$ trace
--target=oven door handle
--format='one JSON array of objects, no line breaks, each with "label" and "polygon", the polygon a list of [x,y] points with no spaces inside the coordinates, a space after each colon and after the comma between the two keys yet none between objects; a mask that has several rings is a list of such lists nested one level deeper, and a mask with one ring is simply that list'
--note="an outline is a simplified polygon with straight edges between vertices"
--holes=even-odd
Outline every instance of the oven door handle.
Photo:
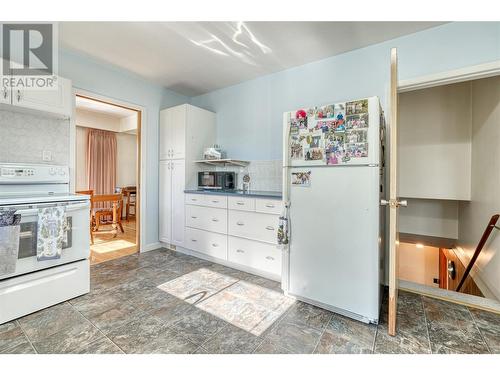
[{"label": "oven door handle", "polygon": [[[66,212],[71,212],[84,209],[90,209],[90,204],[88,203],[82,203],[78,204],[70,204],[62,207],[66,207]],[[37,214],[38,212],[38,208],[34,208],[32,209],[23,209],[16,211],[17,214],[26,215],[30,215]],[[39,208],[52,207],[50,206],[43,206]]]}]

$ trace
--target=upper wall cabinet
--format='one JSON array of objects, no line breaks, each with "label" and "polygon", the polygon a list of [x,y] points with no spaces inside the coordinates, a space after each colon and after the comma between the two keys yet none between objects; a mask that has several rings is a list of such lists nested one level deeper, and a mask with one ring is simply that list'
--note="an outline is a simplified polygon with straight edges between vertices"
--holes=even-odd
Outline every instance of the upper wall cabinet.
[{"label": "upper wall cabinet", "polygon": [[184,104],[160,111],[160,122],[159,135],[160,133],[159,156],[159,160],[172,160],[185,159],[186,184],[189,188],[197,186],[197,173],[199,166],[193,161],[201,158],[205,148],[214,144],[216,137],[215,113],[188,104]]},{"label": "upper wall cabinet", "polygon": [[13,90],[13,96],[12,100],[14,105],[35,110],[37,110],[69,117],[71,113],[71,81],[70,81],[59,76],[56,83],[57,88],[52,90],[27,90],[17,89]]},{"label": "upper wall cabinet", "polygon": [[55,88],[50,90],[37,90],[5,87],[2,81],[0,100],[0,104],[7,105],[6,109],[14,110],[36,111],[42,112],[51,116],[61,117],[66,118],[71,116],[72,112],[72,107],[71,103],[72,97],[72,88],[71,81],[61,77],[57,77]]},{"label": "upper wall cabinet", "polygon": [[181,159],[185,158],[185,140],[188,112],[188,105],[180,105],[160,112],[160,160],[171,159]]},{"label": "upper wall cabinet", "polygon": [[399,192],[400,197],[412,198],[452,200],[471,200],[471,139],[472,125],[471,96],[470,81],[451,85],[436,87],[401,93],[399,97],[399,149],[398,162]]}]

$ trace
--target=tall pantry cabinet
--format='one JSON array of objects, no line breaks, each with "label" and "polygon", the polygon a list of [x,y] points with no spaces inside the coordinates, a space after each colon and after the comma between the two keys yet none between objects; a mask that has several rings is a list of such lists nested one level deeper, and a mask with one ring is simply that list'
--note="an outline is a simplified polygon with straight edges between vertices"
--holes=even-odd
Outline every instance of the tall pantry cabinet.
[{"label": "tall pantry cabinet", "polygon": [[215,123],[215,113],[188,104],[184,104],[160,111],[159,180],[159,238],[161,242],[169,245],[184,246],[185,219],[184,192],[185,188],[197,188],[197,173],[201,168],[193,161],[201,159],[205,148],[215,143],[216,132]]}]

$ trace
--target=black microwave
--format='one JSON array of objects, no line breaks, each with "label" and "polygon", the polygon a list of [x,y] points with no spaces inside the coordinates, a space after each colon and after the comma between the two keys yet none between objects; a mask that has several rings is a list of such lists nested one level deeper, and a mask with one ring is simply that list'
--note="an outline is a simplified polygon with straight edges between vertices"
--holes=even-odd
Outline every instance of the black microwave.
[{"label": "black microwave", "polygon": [[236,176],[235,172],[224,172],[208,171],[204,172],[198,172],[198,189],[207,189],[230,190],[234,190],[236,182]]}]

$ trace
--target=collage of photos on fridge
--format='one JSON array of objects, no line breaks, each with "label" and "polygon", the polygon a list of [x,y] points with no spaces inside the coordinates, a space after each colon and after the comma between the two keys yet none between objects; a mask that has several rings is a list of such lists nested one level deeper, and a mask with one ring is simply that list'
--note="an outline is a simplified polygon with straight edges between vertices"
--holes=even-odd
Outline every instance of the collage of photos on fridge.
[{"label": "collage of photos on fridge", "polygon": [[290,156],[292,160],[315,161],[322,161],[328,165],[343,164],[347,163],[354,158],[363,158],[368,157],[368,99],[350,102],[311,108],[307,110],[299,110],[290,117]]}]

